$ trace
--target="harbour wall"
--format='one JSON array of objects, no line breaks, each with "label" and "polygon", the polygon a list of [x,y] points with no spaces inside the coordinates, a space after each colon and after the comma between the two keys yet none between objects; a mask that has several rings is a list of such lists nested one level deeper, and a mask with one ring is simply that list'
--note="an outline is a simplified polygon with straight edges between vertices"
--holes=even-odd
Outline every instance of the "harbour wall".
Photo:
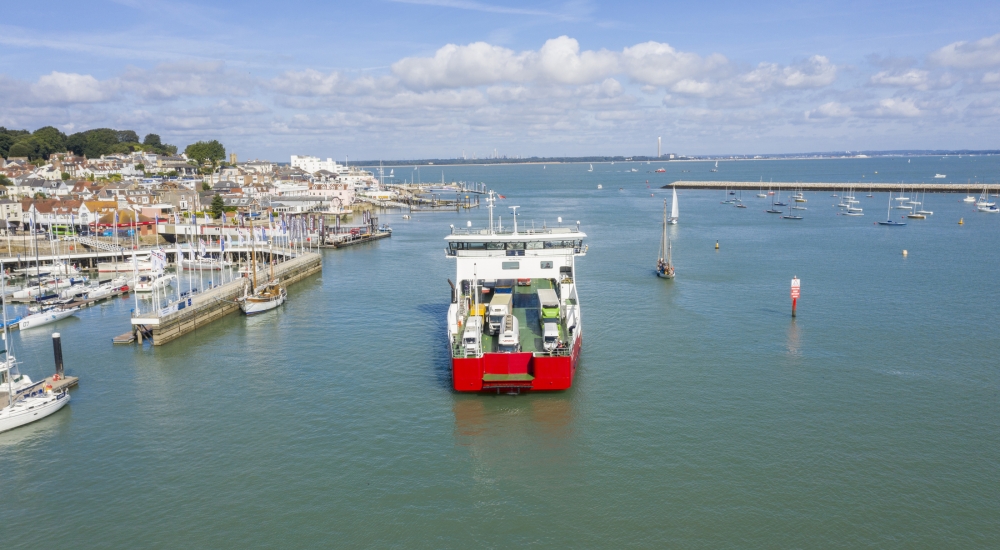
[{"label": "harbour wall", "polygon": [[[133,329],[140,340],[144,337],[151,339],[153,345],[163,345],[240,309],[236,300],[243,292],[246,279],[239,279],[192,296],[190,305],[163,315],[155,314],[140,314],[132,317]],[[322,271],[322,256],[317,253],[303,253],[282,262],[274,266],[274,275],[286,287]],[[262,269],[257,273],[258,282],[268,280],[270,274],[268,269]]]},{"label": "harbour wall", "polygon": [[[856,192],[873,191],[885,192],[889,191],[896,192],[901,190],[937,193],[966,193],[979,194],[985,186],[981,183],[976,185],[949,183],[909,183],[905,184],[893,183],[866,183],[862,182],[844,183],[827,182],[823,183],[777,182],[702,181],[685,181],[681,180],[661,186],[662,189],[678,188],[676,189],[759,190],[795,189],[806,191],[846,191],[853,188]],[[1000,183],[985,184],[991,195],[1000,191]]]}]

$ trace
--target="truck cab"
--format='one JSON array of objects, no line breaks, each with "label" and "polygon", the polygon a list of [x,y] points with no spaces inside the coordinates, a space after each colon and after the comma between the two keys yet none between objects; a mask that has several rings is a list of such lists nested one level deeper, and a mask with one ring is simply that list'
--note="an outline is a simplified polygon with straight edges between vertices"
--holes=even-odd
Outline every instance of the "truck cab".
[{"label": "truck cab", "polygon": [[466,355],[477,356],[481,354],[482,324],[482,318],[478,316],[470,316],[463,332],[463,347]]}]

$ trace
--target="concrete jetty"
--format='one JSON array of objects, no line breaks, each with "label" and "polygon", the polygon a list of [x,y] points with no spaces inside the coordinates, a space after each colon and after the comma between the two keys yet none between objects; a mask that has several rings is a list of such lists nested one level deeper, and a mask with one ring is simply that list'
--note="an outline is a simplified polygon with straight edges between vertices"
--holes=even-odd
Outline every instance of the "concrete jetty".
[{"label": "concrete jetty", "polygon": [[[952,183],[877,183],[857,182],[849,183],[827,182],[762,182],[718,181],[688,181],[682,180],[661,186],[665,189],[675,188],[679,189],[742,190],[758,190],[762,189],[775,191],[779,188],[787,190],[793,189],[805,191],[846,191],[853,188],[858,193],[870,190],[874,192],[896,192],[901,190],[937,193],[971,193],[977,195],[982,192],[984,184],[980,183],[975,185]],[[990,194],[1000,193],[1000,183],[985,184]]]},{"label": "concrete jetty", "polygon": [[[238,310],[237,298],[242,295],[246,279],[239,279],[193,295],[182,302],[176,303],[158,312],[148,313],[133,313],[131,320],[132,332],[115,338],[115,343],[126,343],[132,335],[141,343],[143,338],[150,339],[153,345],[162,345],[193,331],[200,327]],[[316,252],[295,253],[285,250],[281,251],[275,250],[274,255],[285,255],[285,260],[274,265],[274,275],[285,287],[322,271],[322,256]],[[257,272],[258,281],[267,281],[270,275],[269,268],[264,268]]]}]

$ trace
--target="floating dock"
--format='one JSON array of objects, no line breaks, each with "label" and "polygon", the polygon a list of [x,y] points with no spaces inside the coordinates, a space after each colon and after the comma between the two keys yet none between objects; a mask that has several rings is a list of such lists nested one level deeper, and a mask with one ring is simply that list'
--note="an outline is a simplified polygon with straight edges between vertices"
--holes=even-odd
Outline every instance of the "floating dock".
[{"label": "floating dock", "polygon": [[[977,195],[982,192],[984,184],[973,185],[954,183],[870,183],[864,182],[844,183],[826,182],[828,183],[772,182],[706,181],[686,181],[682,180],[661,186],[665,189],[675,188],[682,189],[737,190],[779,190],[826,191],[847,191],[853,188],[858,194],[869,190],[873,192],[896,192],[902,190],[916,192],[947,193],[969,193]],[[994,194],[1000,191],[1000,184],[985,184],[990,194]]]},{"label": "floating dock", "polygon": [[335,237],[327,237],[327,244],[321,245],[321,248],[332,248],[337,249],[365,243],[391,237],[392,230],[377,230],[371,233],[367,233],[356,235],[338,235]]},{"label": "floating dock", "polygon": [[[131,321],[132,331],[114,338],[114,343],[130,343],[129,336],[141,343],[144,338],[151,340],[152,345],[162,345],[240,309],[236,300],[242,294],[246,279],[238,279],[203,292],[195,294],[182,303],[173,305],[159,312],[133,314]],[[285,255],[286,259],[274,265],[274,275],[286,287],[307,277],[322,271],[322,258],[319,253],[311,252],[294,254],[286,250],[273,250],[274,255]],[[270,277],[269,268],[265,267],[258,272],[257,277],[259,281],[266,280]]]}]

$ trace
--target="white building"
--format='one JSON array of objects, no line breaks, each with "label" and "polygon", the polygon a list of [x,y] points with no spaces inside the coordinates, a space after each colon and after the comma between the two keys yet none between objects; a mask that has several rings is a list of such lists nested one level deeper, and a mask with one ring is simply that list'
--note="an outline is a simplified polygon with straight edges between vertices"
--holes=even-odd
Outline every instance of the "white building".
[{"label": "white building", "polygon": [[311,174],[315,173],[321,170],[326,170],[333,173],[340,173],[344,167],[336,163],[332,158],[328,158],[324,161],[317,157],[291,155],[291,166],[302,170]]}]

